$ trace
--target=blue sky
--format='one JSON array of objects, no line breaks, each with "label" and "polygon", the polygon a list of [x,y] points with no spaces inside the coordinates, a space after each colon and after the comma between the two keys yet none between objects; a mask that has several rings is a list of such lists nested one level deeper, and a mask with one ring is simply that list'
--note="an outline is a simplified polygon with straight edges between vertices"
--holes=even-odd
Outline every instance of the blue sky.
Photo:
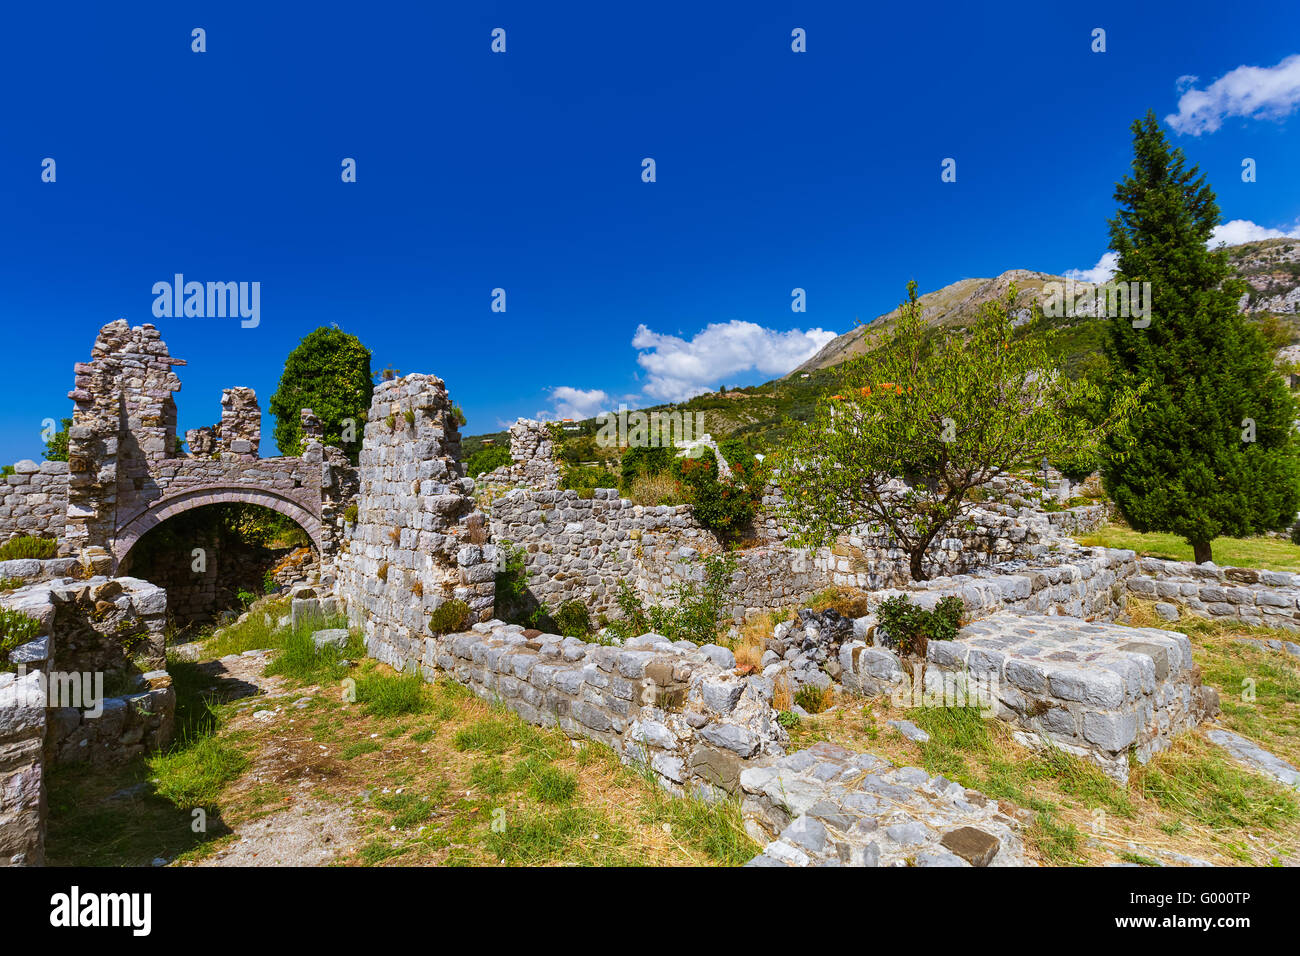
[{"label": "blue sky", "polygon": [[[334,323],[362,338],[382,366],[440,374],[469,416],[468,433],[493,430],[520,415],[580,414],[768,380],[796,364],[826,338],[894,307],[912,277],[924,290],[1009,269],[1090,270],[1104,252],[1113,185],[1130,162],[1129,123],[1150,108],[1172,120],[1174,140],[1208,173],[1238,239],[1269,229],[1300,233],[1300,51],[1300,4],[1258,2],[1241,11],[1219,3],[924,4],[682,4],[318,3],[283,12],[274,3],[7,4],[0,14],[0,317],[10,334],[0,357],[0,462],[41,455],[40,420],[71,414],[72,363],[86,359],[98,326],[118,318],[158,324],[173,355],[189,360],[178,399],[181,430],[218,420],[221,387],[251,385],[267,407],[287,352],[314,327]],[[152,286],[178,272],[195,281],[260,281],[260,325],[251,329],[230,318],[154,318]],[[1241,182],[1242,158],[1257,160],[1258,181]],[[340,181],[344,157],[357,160],[357,183]],[[491,53],[491,30],[506,29],[506,53]],[[790,311],[793,288],[806,289],[807,312]],[[941,161],[957,160],[957,182],[941,182]],[[492,289],[506,289],[506,313],[491,312]],[[806,30],[807,53],[791,51],[792,29]],[[207,52],[191,52],[193,27],[205,29]],[[1106,53],[1090,51],[1096,27],[1106,29]],[[643,158],[655,159],[657,182],[642,182]],[[56,160],[56,182],[40,180],[45,157]]]}]

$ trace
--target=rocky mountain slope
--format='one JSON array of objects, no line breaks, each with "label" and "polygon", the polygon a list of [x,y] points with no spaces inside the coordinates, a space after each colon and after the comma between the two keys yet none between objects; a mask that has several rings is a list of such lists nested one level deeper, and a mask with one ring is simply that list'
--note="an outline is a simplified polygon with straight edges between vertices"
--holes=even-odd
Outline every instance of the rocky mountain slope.
[{"label": "rocky mountain slope", "polygon": [[[1229,247],[1229,258],[1237,272],[1251,287],[1243,298],[1242,307],[1247,314],[1275,314],[1300,330],[1300,239],[1271,239]],[[1034,303],[1044,304],[1047,283],[1065,283],[1065,277],[1014,268],[992,279],[964,279],[920,297],[924,319],[928,324],[965,326],[973,320],[982,304],[1003,298],[1013,281],[1017,287],[1019,304],[1026,310]],[[898,310],[894,309],[832,340],[810,359],[791,372],[787,378],[838,365],[868,349],[871,336],[885,330],[897,318]]]}]

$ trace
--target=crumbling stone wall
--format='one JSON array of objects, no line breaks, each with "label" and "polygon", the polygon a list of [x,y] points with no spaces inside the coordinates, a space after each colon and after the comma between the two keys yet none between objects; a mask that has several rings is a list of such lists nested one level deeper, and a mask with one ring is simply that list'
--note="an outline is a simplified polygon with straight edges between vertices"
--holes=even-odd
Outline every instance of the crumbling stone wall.
[{"label": "crumbling stone wall", "polygon": [[119,507],[129,510],[139,492],[156,484],[150,474],[151,466],[176,455],[174,394],[181,386],[173,368],[185,362],[171,357],[157,329],[151,323],[133,329],[122,319],[103,327],[96,338],[90,363],[76,363],[75,388],[68,394],[75,404],[69,436],[69,503],[65,530],[66,546],[72,553],[87,546],[108,546],[114,538]]},{"label": "crumbling stone wall", "polygon": [[512,463],[478,476],[477,482],[478,488],[523,487],[547,490],[559,488],[560,470],[554,456],[554,447],[548,423],[527,419],[518,419],[509,430]]},{"label": "crumbling stone wall", "polygon": [[46,724],[46,713],[39,686],[39,674],[33,671],[20,678],[11,673],[0,673],[0,866],[43,866],[47,809],[43,752]]},{"label": "crumbling stone wall", "polygon": [[221,402],[222,410],[220,437],[220,451],[223,456],[229,455],[242,460],[257,460],[260,441],[261,412],[254,389],[244,387],[235,387],[223,390]]},{"label": "crumbling stone wall", "polygon": [[40,581],[0,596],[0,605],[23,613],[39,622],[39,635],[7,654],[14,671],[0,673],[0,865],[41,865],[44,861],[46,767],[59,763],[86,762],[99,766],[118,763],[167,745],[174,729],[175,694],[164,666],[165,591],[139,579],[94,577],[83,581],[65,577]]},{"label": "crumbling stone wall", "polygon": [[14,463],[14,473],[4,478],[3,496],[0,500],[0,542],[19,535],[57,539],[63,536],[68,503],[68,462],[48,461],[39,464],[30,460],[22,460]]},{"label": "crumbling stone wall", "polygon": [[[616,489],[597,489],[589,500],[575,492],[521,488],[507,493],[492,503],[491,528],[496,545],[523,549],[530,593],[554,612],[565,601],[579,599],[595,614],[614,612],[619,581],[626,581],[652,601],[675,584],[700,578],[700,558],[723,550],[716,536],[698,523],[690,506],[639,506],[619,497]],[[910,583],[907,555],[885,535],[847,535],[832,549],[797,549],[778,543],[732,552],[737,563],[730,591],[735,618],[806,601],[831,585],[870,591],[893,587],[929,586]],[[936,540],[925,565],[935,579],[977,572],[1014,560],[1027,561],[1048,567],[1056,563],[1061,540],[1057,527],[1041,511],[1022,514],[977,509],[962,536]],[[1075,582],[1071,572],[1055,574],[1055,584]],[[1094,603],[1078,607],[1083,614],[1099,613]],[[1054,576],[1047,571],[1035,593]],[[1059,603],[1070,599],[1057,593],[1052,598]]]},{"label": "crumbling stone wall", "polygon": [[1138,563],[1139,572],[1125,582],[1129,591],[1142,598],[1157,601],[1157,609],[1166,619],[1176,620],[1183,612],[1202,617],[1237,620],[1250,625],[1300,630],[1300,575],[1283,572],[1143,558]]},{"label": "crumbling stone wall", "polygon": [[434,375],[413,374],[380,384],[374,391],[360,454],[356,522],[349,528],[344,552],[337,561],[338,589],[350,619],[363,628],[369,652],[383,661],[406,661],[427,632],[428,614],[448,600],[464,601],[476,622],[490,617],[494,600],[495,550],[489,542],[486,518],[474,505],[473,480],[466,478],[460,460],[460,436],[444,383]]},{"label": "crumbling stone wall", "polygon": [[1021,741],[1032,746],[1044,737],[1055,746],[1094,762],[1116,780],[1127,781],[1129,752],[1142,764],[1171,744],[1173,738],[1215,715],[1220,707],[1216,691],[1203,685],[1187,636],[1174,632],[1082,620],[1063,616],[1035,616],[1003,611],[965,626],[954,641],[929,641],[924,673],[889,648],[880,646],[878,627],[861,627],[862,639],[843,643],[838,654],[845,687],[869,695],[899,693],[904,706],[921,706],[927,690],[933,700],[981,707],[1016,727]]},{"label": "crumbling stone wall", "polygon": [[742,677],[734,673],[735,661],[730,651],[716,645],[697,646],[689,641],[672,642],[652,633],[634,639],[623,647],[607,647],[492,622],[477,625],[467,633],[425,638],[410,647],[407,660],[389,662],[419,668],[429,681],[443,670],[487,700],[500,701],[530,723],[559,728],[571,736],[598,740],[618,752],[626,762],[647,765],[662,785],[675,792],[719,789],[737,793],[742,768],[785,753],[788,738],[772,706],[772,683],[758,676]]},{"label": "crumbling stone wall", "polygon": [[188,431],[189,455],[179,453],[175,434],[176,410],[173,395],[181,386],[174,369],[184,361],[171,357],[156,328],[148,324],[133,329],[121,320],[101,328],[89,362],[76,365],[73,424],[69,434],[68,493],[63,548],[67,554],[101,546],[121,560],[140,536],[170,516],[202,505],[239,502],[257,504],[287,514],[308,532],[326,564],[331,563],[345,512],[357,487],[355,472],[341,450],[320,444],[319,431],[310,437],[300,457],[258,459],[261,415],[255,392],[242,386],[223,391],[221,424]]}]

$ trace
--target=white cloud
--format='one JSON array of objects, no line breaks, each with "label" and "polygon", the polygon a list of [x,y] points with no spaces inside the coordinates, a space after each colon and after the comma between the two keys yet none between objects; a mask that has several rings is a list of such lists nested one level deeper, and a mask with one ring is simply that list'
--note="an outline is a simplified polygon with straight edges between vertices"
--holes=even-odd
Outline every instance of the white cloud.
[{"label": "white cloud", "polygon": [[[1236,219],[1215,227],[1207,245],[1213,248],[1221,243],[1232,245],[1272,238],[1300,238],[1300,220],[1288,227],[1278,228],[1265,227],[1248,220]],[[1118,266],[1118,254],[1107,250],[1092,269],[1069,269],[1063,274],[1066,278],[1092,283],[1104,283],[1114,274]]]},{"label": "white cloud", "polygon": [[1066,278],[1084,282],[1099,284],[1106,282],[1116,271],[1118,264],[1118,253],[1111,251],[1106,251],[1101,257],[1096,265],[1090,269],[1079,270],[1075,269],[1067,270],[1064,274]]},{"label": "white cloud", "polygon": [[772,376],[784,375],[809,358],[835,337],[836,333],[821,329],[778,331],[749,322],[733,320],[726,323],[712,323],[689,340],[655,332],[644,325],[639,325],[631,344],[641,351],[636,361],[649,373],[643,392],[647,397],[662,401],[681,401],[711,390],[731,376],[753,370]]},{"label": "white cloud", "polygon": [[1272,238],[1300,237],[1300,221],[1286,229],[1275,229],[1261,226],[1249,220],[1236,219],[1215,227],[1209,245],[1213,247],[1221,243],[1232,245]]},{"label": "white cloud", "polygon": [[567,386],[558,386],[551,389],[551,397],[554,403],[553,409],[538,412],[538,418],[552,420],[572,419],[577,420],[587,419],[610,407],[611,397],[605,391],[598,389],[583,390]]},{"label": "white cloud", "polygon": [[1174,131],[1195,136],[1218,130],[1226,118],[1236,116],[1248,118],[1281,120],[1300,106],[1300,53],[1285,58],[1274,67],[1239,66],[1201,90],[1189,85],[1194,78],[1180,77],[1176,84],[1181,93],[1177,112],[1166,117],[1165,121]]}]

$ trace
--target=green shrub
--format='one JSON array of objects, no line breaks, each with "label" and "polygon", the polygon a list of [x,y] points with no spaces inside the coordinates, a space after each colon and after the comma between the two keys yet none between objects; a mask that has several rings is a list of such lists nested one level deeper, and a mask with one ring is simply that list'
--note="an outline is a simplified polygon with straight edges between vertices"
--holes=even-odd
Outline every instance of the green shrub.
[{"label": "green shrub", "polygon": [[35,639],[40,634],[40,625],[38,621],[18,611],[0,607],[0,671],[10,671],[16,668],[9,663],[8,654],[14,649]]},{"label": "green shrub", "polygon": [[719,627],[728,617],[730,580],[736,569],[736,557],[729,555],[710,555],[704,560],[702,580],[678,582],[670,587],[661,603],[648,607],[625,580],[619,580],[616,600],[623,617],[609,624],[609,631],[624,641],[652,631],[672,640],[689,640],[697,644],[709,644],[717,641]]},{"label": "green shrub", "polygon": [[12,539],[0,546],[0,561],[16,559],[49,559],[57,556],[58,544],[56,540],[29,536],[21,536]]},{"label": "green shrub", "polygon": [[592,633],[592,624],[588,608],[580,601],[575,599],[564,602],[560,607],[554,618],[558,633],[563,636],[568,637],[586,638]]},{"label": "green shrub", "polygon": [[354,502],[345,509],[344,515],[345,521],[351,524],[355,524],[357,520],[359,511],[358,505]]},{"label": "green shrub", "polygon": [[636,479],[642,475],[654,475],[670,470],[674,460],[674,449],[661,447],[630,447],[623,453],[620,463],[620,488],[623,495],[628,496]]},{"label": "green shrub", "polygon": [[470,609],[466,603],[460,600],[451,600],[439,605],[430,615],[429,626],[430,632],[435,635],[439,635],[458,632],[465,629],[470,615]]},{"label": "green shrub", "polygon": [[570,465],[564,469],[559,486],[561,490],[574,490],[579,492],[580,497],[590,498],[594,489],[617,487],[618,479],[611,472],[601,467],[593,466]]},{"label": "green shrub", "polygon": [[469,477],[475,477],[482,474],[510,464],[512,460],[508,448],[501,446],[490,446],[481,449],[469,455],[466,464],[466,472]]},{"label": "green shrub", "polygon": [[882,600],[875,611],[887,641],[901,653],[924,656],[929,640],[953,640],[960,628],[965,606],[960,598],[952,596],[941,599],[933,611],[928,611],[918,605],[913,604],[906,594]]},{"label": "green shrub", "polygon": [[674,472],[687,488],[694,514],[697,520],[724,540],[736,540],[751,526],[760,505],[765,475],[753,464],[739,463],[733,467],[731,478],[724,480],[719,478],[716,457],[710,453],[703,457],[678,459],[674,465]]}]

